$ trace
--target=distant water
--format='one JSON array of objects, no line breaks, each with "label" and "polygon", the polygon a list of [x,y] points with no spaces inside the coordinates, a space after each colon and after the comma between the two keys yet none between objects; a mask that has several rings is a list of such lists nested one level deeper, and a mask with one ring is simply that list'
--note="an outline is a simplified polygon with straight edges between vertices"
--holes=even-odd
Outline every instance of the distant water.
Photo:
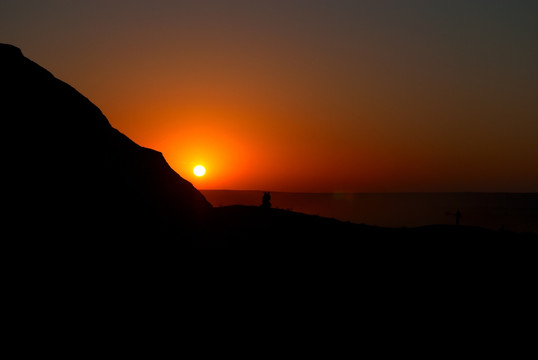
[{"label": "distant water", "polygon": [[[413,227],[436,224],[456,224],[455,212],[459,209],[462,215],[460,223],[464,225],[479,226],[497,230],[503,227],[507,230],[538,232],[538,193],[334,193],[297,193],[271,192],[271,200],[273,207],[334,218],[345,221],[388,227]],[[215,206],[222,206],[238,204],[245,205],[261,205],[263,191],[205,190],[201,190],[207,200]]]}]

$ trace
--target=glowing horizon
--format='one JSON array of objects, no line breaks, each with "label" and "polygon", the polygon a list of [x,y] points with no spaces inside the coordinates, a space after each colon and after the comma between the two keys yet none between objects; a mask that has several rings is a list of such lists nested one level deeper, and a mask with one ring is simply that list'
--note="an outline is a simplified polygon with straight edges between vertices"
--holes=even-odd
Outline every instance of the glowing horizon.
[{"label": "glowing horizon", "polygon": [[[538,192],[538,143],[535,138],[538,133],[538,49],[536,45],[538,2],[474,1],[455,0],[448,3],[431,1],[387,2],[296,0],[261,2],[137,1],[128,5],[102,0],[85,3],[60,0],[50,4],[34,1],[1,3],[0,8],[0,41],[20,47],[24,55],[51,71],[58,78],[70,84],[101,109],[112,125],[140,145],[161,151],[172,168],[198,188],[314,192],[445,191]],[[193,174],[193,167],[202,163],[209,172],[200,177]]]}]

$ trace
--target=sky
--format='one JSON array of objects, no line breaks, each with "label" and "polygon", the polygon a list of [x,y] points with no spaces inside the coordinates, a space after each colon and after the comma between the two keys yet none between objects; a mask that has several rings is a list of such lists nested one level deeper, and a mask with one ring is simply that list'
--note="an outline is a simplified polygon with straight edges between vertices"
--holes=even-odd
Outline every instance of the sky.
[{"label": "sky", "polygon": [[[140,145],[162,152],[170,166],[199,189],[226,189],[311,192],[426,192],[445,191],[538,192],[538,0],[388,0],[356,1],[335,0],[151,1],[1,0],[0,5],[0,42],[16,45],[30,58],[82,93],[101,109],[112,125]],[[192,169],[199,164],[206,166],[206,176],[196,178]]]}]

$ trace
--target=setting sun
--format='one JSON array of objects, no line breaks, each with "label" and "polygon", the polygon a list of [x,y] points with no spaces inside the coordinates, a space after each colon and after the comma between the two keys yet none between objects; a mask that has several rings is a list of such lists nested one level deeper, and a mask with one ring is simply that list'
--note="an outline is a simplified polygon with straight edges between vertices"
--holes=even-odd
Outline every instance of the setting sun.
[{"label": "setting sun", "polygon": [[193,172],[196,176],[200,177],[204,175],[206,171],[206,170],[202,165],[198,165],[194,167]]}]

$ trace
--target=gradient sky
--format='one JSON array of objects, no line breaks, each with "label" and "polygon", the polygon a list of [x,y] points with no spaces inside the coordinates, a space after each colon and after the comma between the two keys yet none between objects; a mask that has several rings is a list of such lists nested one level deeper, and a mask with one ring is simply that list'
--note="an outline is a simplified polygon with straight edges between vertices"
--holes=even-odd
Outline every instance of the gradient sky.
[{"label": "gradient sky", "polygon": [[[112,125],[139,144],[162,152],[172,168],[200,189],[247,189],[314,192],[421,191],[538,191],[538,0],[428,0],[324,1],[320,0],[180,1],[49,0],[45,1],[4,0],[0,2],[0,42],[19,46],[25,55],[80,91],[102,110]],[[196,163],[206,165],[207,175],[197,179],[191,172]]]}]

